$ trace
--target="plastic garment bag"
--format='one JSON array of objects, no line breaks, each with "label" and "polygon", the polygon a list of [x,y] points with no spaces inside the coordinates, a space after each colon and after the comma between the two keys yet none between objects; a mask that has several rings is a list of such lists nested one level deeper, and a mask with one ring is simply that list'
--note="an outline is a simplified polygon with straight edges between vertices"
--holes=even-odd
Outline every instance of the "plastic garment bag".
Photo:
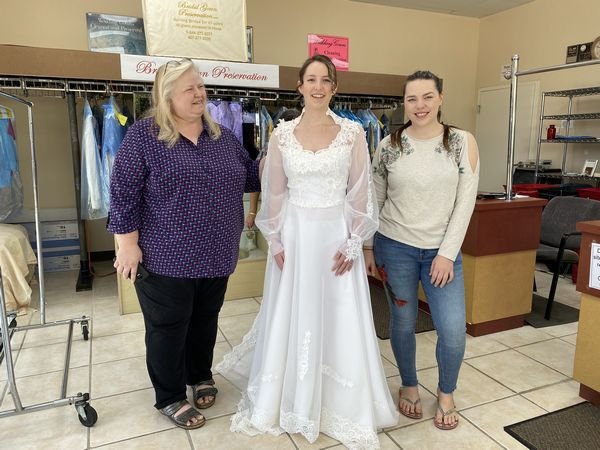
[{"label": "plastic garment bag", "polygon": [[86,220],[90,220],[102,218],[108,216],[108,210],[109,198],[108,187],[103,182],[103,168],[98,145],[96,138],[97,134],[96,130],[97,126],[96,121],[89,103],[86,98],[83,113],[83,123],[81,145],[81,219]]},{"label": "plastic garment bag", "polygon": [[23,190],[19,172],[15,131],[14,130],[11,118],[0,118],[0,220],[4,220],[13,213],[18,211],[22,208],[23,202]]},{"label": "plastic garment bag", "polygon": [[128,118],[122,115],[117,106],[113,96],[102,106],[104,110],[102,140],[102,151],[101,155],[103,168],[102,173],[104,188],[109,193],[110,180],[115,157],[126,132],[125,124]]}]

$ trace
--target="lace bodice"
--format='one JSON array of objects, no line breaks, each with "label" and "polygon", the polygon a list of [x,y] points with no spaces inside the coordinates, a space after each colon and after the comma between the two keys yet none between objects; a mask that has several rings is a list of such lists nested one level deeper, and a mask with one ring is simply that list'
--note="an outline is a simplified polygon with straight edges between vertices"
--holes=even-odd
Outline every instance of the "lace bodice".
[{"label": "lace bodice", "polygon": [[352,150],[355,139],[362,137],[362,131],[359,125],[347,119],[331,114],[337,124],[341,127],[339,132],[327,148],[315,152],[304,149],[295,136],[293,132],[300,119],[280,123],[276,131],[283,160],[283,166],[288,179],[289,201],[297,206],[323,208],[334,206],[343,203],[346,195],[349,172],[352,160]]},{"label": "lace bodice", "polygon": [[321,208],[342,207],[349,232],[348,236],[339,236],[348,240],[339,249],[348,259],[355,260],[361,253],[362,241],[373,235],[378,226],[376,202],[371,176],[369,156],[364,133],[361,126],[328,110],[327,114],[340,126],[339,132],[327,148],[314,152],[304,149],[293,133],[295,128],[301,121],[302,115],[293,121],[280,123],[271,137],[262,179],[262,205],[255,222],[268,241],[271,253],[275,255],[283,250],[280,233],[288,204],[304,208]]}]

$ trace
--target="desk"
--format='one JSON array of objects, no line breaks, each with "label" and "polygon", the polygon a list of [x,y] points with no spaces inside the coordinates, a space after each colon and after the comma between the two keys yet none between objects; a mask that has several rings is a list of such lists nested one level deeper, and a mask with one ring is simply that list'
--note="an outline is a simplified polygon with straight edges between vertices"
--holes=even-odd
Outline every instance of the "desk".
[{"label": "desk", "polygon": [[580,257],[576,289],[581,293],[581,299],[579,321],[575,355],[573,378],[580,383],[580,389],[579,396],[600,407],[600,290],[589,288],[589,280],[591,257],[591,243],[600,243],[600,221],[590,221],[577,223],[577,230],[583,233],[580,249]]}]

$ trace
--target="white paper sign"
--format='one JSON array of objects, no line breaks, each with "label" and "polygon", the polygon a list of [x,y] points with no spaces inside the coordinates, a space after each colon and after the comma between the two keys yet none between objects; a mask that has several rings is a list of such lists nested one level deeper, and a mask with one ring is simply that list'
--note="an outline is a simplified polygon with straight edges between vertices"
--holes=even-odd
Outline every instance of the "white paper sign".
[{"label": "white paper sign", "polygon": [[246,21],[246,0],[142,0],[147,48],[150,55],[222,60],[240,61],[247,62]]},{"label": "white paper sign", "polygon": [[596,243],[592,243],[591,246],[590,274],[589,277],[589,287],[591,288],[600,290],[600,244]]},{"label": "white paper sign", "polygon": [[[208,86],[220,86],[266,88],[279,88],[279,66],[275,65],[240,63],[225,61],[199,60],[193,60],[198,68],[203,79]],[[155,72],[161,66],[174,58],[120,54],[121,70],[121,79],[126,80],[154,82]]]}]

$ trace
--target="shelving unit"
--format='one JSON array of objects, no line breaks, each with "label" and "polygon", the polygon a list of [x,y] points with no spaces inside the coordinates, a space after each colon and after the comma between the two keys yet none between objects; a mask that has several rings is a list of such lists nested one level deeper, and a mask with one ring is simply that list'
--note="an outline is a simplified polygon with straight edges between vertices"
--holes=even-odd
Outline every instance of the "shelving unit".
[{"label": "shelving unit", "polygon": [[[600,138],[589,138],[575,139],[567,138],[570,134],[573,121],[584,120],[596,120],[600,119],[600,112],[586,113],[573,113],[573,98],[578,97],[600,95],[600,87],[590,87],[584,88],[546,92],[542,93],[536,157],[535,176],[536,183],[548,179],[561,179],[562,182],[564,178],[575,179],[580,182],[582,181],[589,182],[595,185],[597,185],[595,177],[567,175],[566,162],[569,144],[600,144]],[[561,174],[545,175],[538,174],[542,144],[563,144],[563,149],[561,165]],[[566,121],[564,139],[543,139],[545,127],[543,122],[549,120]],[[545,115],[546,101],[546,97],[551,97],[568,98],[567,114],[559,114]]]}]

